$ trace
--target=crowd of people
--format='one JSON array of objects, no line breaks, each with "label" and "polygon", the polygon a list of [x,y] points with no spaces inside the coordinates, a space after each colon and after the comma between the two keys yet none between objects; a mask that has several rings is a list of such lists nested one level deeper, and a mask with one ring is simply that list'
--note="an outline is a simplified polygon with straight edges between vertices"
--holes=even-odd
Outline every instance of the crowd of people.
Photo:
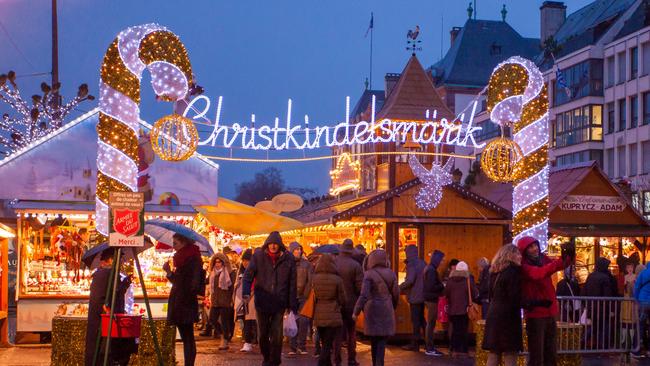
[{"label": "crowd of people", "polygon": [[[636,299],[640,310],[623,309],[628,318],[639,317],[642,335],[646,333],[650,310],[650,270],[641,265],[638,253],[617,263],[623,270],[617,279],[611,272],[609,259],[597,258],[594,270],[580,286],[575,275],[575,247],[569,243],[562,244],[561,257],[553,259],[543,254],[539,242],[533,237],[523,237],[514,245],[503,245],[491,261],[482,257],[476,264],[477,281],[466,262],[453,258],[444,263],[445,254],[435,249],[426,262],[420,258],[417,245],[405,246],[405,280],[400,284],[384,249],[378,249],[366,254],[364,249],[346,238],[336,254],[319,253],[306,256],[300,244],[293,242],[286,247],[279,233],[273,231],[259,249],[247,249],[240,254],[227,249],[214,255],[204,269],[198,248],[180,235],[174,236],[173,270],[168,264],[164,268],[172,285],[168,306],[168,321],[177,327],[182,341],[185,366],[194,365],[196,350],[193,325],[201,320],[202,336],[213,336],[222,340],[218,350],[228,350],[238,323],[244,343],[239,352],[251,352],[257,346],[263,358],[263,365],[281,365],[288,314],[295,318],[295,333],[289,337],[286,357],[307,355],[307,340],[312,340],[318,365],[359,365],[356,354],[357,318],[363,314],[363,333],[370,342],[372,365],[383,365],[387,341],[396,331],[395,311],[400,294],[404,294],[409,306],[412,334],[405,350],[418,352],[423,344],[426,356],[443,356],[433,340],[437,321],[447,323],[450,357],[464,357],[468,354],[470,323],[481,318],[485,320],[484,336],[477,346],[488,352],[487,365],[516,365],[519,352],[523,350],[522,319],[526,324],[529,365],[557,365],[557,320],[579,323],[584,313],[578,300],[563,302],[561,310],[556,296],[627,297]],[[595,332],[606,342],[611,322],[595,320],[596,314],[586,314],[594,319]],[[99,288],[110,266],[111,255],[106,255],[101,268],[94,276]],[[563,272],[563,279],[554,287],[552,277],[557,272]],[[121,288],[129,284],[127,278]],[[119,308],[124,300],[118,299]]]}]

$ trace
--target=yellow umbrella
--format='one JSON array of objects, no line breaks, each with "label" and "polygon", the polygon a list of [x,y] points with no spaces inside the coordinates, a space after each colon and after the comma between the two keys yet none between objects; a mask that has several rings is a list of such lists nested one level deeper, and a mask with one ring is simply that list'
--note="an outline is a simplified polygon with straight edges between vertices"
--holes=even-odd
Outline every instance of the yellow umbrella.
[{"label": "yellow umbrella", "polygon": [[219,197],[217,206],[207,205],[194,207],[200,213],[213,225],[222,229],[233,233],[249,235],[263,234],[275,231],[287,231],[302,228],[303,224],[296,220],[234,201]]}]

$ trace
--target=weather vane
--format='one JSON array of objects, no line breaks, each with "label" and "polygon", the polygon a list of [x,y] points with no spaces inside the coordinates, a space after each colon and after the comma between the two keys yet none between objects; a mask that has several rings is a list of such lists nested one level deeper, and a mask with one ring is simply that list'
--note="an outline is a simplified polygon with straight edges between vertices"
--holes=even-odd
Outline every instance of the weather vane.
[{"label": "weather vane", "polygon": [[417,36],[418,37],[420,32],[420,28],[417,24],[414,30],[409,30],[407,34],[407,42],[408,46],[405,49],[411,51],[414,56],[416,51],[421,51],[422,47],[420,46],[421,40],[417,40]]}]

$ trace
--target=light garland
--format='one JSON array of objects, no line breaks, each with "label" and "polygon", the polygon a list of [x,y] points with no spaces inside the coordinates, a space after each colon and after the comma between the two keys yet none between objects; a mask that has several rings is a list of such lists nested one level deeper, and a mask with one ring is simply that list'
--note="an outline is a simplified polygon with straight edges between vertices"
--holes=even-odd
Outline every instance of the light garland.
[{"label": "light garland", "polygon": [[[277,159],[261,158],[247,158],[227,157],[219,156],[203,155],[203,158],[219,161],[239,162],[256,163],[289,163],[315,161],[332,159],[338,157],[338,155],[328,155],[298,158],[281,158]],[[408,152],[408,154],[419,156],[438,156],[458,158],[473,160],[477,158],[473,155],[465,155],[450,153],[422,152]],[[405,155],[405,151],[376,151],[378,152],[356,153],[347,153],[352,157],[354,157],[388,155]]]},{"label": "light garland", "polygon": [[421,182],[422,186],[415,198],[417,206],[427,212],[436,207],[442,198],[442,187],[452,183],[452,176],[450,172],[453,165],[453,158],[448,159],[444,166],[433,163],[430,170],[425,168],[419,161],[415,155],[410,155],[408,161],[410,167],[415,175]]},{"label": "light garland", "polygon": [[353,160],[350,153],[342,153],[337,159],[336,168],[330,171],[330,176],[332,180],[332,187],[329,194],[336,195],[348,190],[358,190],[360,186],[360,160]]},{"label": "light garland", "polygon": [[532,236],[538,240],[542,250],[546,250],[548,237],[548,177],[549,173],[548,160],[548,104],[547,89],[540,71],[531,61],[515,56],[498,65],[492,73],[488,88],[488,109],[492,121],[502,126],[512,126],[514,142],[521,148],[523,156],[516,165],[513,172],[515,182],[513,196],[513,239],[515,243],[523,236]]},{"label": "light garland", "polygon": [[181,99],[187,95],[192,78],[191,66],[185,48],[176,35],[159,25],[152,23],[129,28],[121,32],[107,49],[101,69],[98,134],[100,146],[97,159],[98,173],[96,199],[97,231],[106,236],[108,232],[108,196],[110,191],[136,191],[138,159],[137,153],[140,116],[139,104],[142,73],[146,68],[150,70],[152,87],[159,98],[166,101],[173,101]]}]

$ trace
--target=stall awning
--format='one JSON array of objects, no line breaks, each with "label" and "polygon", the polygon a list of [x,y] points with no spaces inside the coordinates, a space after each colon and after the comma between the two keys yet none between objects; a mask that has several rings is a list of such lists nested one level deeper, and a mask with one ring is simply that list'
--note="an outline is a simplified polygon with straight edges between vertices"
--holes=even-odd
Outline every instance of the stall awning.
[{"label": "stall awning", "polygon": [[213,225],[229,232],[247,235],[265,234],[274,231],[286,231],[303,228],[303,224],[296,220],[267,211],[234,201],[220,197],[217,206],[207,205],[194,207],[201,214]]},{"label": "stall awning", "polygon": [[557,226],[550,224],[549,231],[554,234],[570,237],[635,237],[639,236],[644,237],[650,237],[650,228],[642,226],[614,225],[588,225],[584,226],[580,225],[570,226]]},{"label": "stall awning", "polygon": [[[9,207],[18,212],[42,213],[59,212],[68,214],[72,213],[79,214],[94,213],[95,209],[95,202],[81,201],[55,201],[33,200],[21,200],[11,203]],[[181,215],[187,215],[192,216],[196,214],[196,210],[190,205],[174,205],[176,206],[167,205],[153,204],[145,203],[145,213],[148,215],[166,215],[170,216]]]}]

